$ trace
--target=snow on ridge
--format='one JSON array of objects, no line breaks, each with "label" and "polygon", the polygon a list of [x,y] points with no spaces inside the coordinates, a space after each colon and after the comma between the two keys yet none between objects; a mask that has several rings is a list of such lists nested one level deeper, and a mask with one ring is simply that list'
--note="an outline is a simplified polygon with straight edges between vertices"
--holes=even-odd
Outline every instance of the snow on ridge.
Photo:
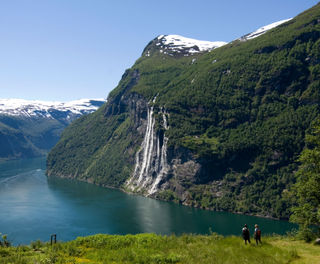
[{"label": "snow on ridge", "polygon": [[76,114],[90,113],[98,109],[98,107],[90,102],[93,101],[98,101],[105,102],[105,99],[82,99],[68,102],[48,101],[31,100],[17,99],[0,99],[0,114],[15,116],[40,116],[50,118],[52,118],[50,112],[57,110],[57,111],[66,112],[70,111],[71,113]]},{"label": "snow on ridge", "polygon": [[201,52],[205,51],[209,51],[227,44],[227,42],[219,41],[212,42],[210,41],[205,41],[188,38],[178,35],[161,35],[157,37],[158,42],[156,45],[160,47],[160,52],[162,52],[165,54],[169,52],[167,51],[171,51],[179,53],[183,53],[192,54]]},{"label": "snow on ridge", "polygon": [[275,22],[268,25],[266,25],[260,28],[253,32],[243,36],[243,37],[240,38],[240,40],[244,41],[252,39],[257,37],[265,33],[271,29],[272,29],[282,24],[291,20],[293,18],[288,18],[290,19],[287,19]]},{"label": "snow on ridge", "polygon": [[[206,51],[210,51],[214,49],[228,44],[227,42],[219,41],[205,41],[188,38],[178,35],[159,35],[156,39],[157,41],[156,46],[160,49],[160,53],[171,55],[179,53],[185,56],[191,55],[197,53]],[[289,18],[272,23],[259,28],[255,31],[251,33],[245,35],[237,40],[246,41],[258,37],[270,30],[282,24],[291,20],[293,18]],[[150,56],[150,51],[147,51],[146,56]]]}]

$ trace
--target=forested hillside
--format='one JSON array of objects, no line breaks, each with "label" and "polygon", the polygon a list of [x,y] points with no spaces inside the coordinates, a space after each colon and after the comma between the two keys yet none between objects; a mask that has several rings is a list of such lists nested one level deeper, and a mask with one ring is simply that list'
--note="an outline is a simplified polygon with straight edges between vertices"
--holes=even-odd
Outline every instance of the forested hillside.
[{"label": "forested hillside", "polygon": [[106,102],[102,99],[94,100],[86,99],[68,102],[56,102],[36,101],[17,99],[0,99],[0,161],[5,160],[37,157],[46,155],[49,151],[58,141],[61,133],[65,127],[73,121],[81,116],[92,112],[98,109],[98,107]]},{"label": "forested hillside", "polygon": [[288,192],[295,181],[295,172],[298,166],[297,159],[304,147],[305,134],[319,115],[320,89],[320,3],[291,20],[254,39],[249,40],[239,39],[211,51],[188,54],[181,52],[163,52],[158,37],[150,42],[134,65],[125,72],[119,84],[109,95],[107,104],[94,113],[79,119],[64,131],[61,139],[48,156],[48,175],[75,178],[101,185],[121,188],[153,197],[199,207],[283,218],[287,218],[293,201]]}]

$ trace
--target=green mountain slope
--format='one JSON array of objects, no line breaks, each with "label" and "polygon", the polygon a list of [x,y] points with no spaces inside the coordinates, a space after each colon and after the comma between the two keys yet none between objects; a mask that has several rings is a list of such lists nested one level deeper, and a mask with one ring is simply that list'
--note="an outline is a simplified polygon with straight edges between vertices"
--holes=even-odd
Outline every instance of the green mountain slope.
[{"label": "green mountain slope", "polygon": [[16,129],[5,124],[0,121],[0,146],[1,144],[0,153],[0,159],[8,159],[26,156],[38,156],[42,154],[40,150],[35,147],[23,134],[22,132]]},{"label": "green mountain slope", "polygon": [[1,144],[0,153],[0,160],[35,157],[45,155],[57,142],[62,131],[67,125],[56,119],[33,117],[12,116],[6,115],[0,115],[0,140]]},{"label": "green mountain slope", "polygon": [[99,106],[103,105],[104,100],[93,100],[85,99],[68,103],[32,101],[13,99],[0,99],[0,160],[6,160],[24,158],[29,158],[46,155],[52,147],[57,143],[64,128],[74,120],[80,116],[96,110]]},{"label": "green mountain slope", "polygon": [[61,139],[48,156],[48,174],[74,178],[106,186],[118,187],[160,199],[177,201],[192,206],[277,217],[289,217],[288,209],[293,201],[287,192],[295,181],[294,172],[297,168],[296,161],[304,146],[304,134],[319,114],[320,90],[320,3],[295,18],[257,38],[246,41],[237,40],[225,46],[206,52],[185,56],[179,53],[165,54],[159,51],[159,37],[148,43],[141,57],[123,76],[118,86],[110,93],[107,104],[94,113],[79,119],[64,131]]}]

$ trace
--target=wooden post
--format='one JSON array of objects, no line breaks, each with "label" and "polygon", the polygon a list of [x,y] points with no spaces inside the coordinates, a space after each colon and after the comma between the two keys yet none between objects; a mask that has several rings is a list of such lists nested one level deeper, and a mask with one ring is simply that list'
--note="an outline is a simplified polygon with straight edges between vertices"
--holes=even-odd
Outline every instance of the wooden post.
[{"label": "wooden post", "polygon": [[52,234],[50,239],[51,243],[51,247],[53,243],[53,241],[55,245],[56,243],[56,234]]}]

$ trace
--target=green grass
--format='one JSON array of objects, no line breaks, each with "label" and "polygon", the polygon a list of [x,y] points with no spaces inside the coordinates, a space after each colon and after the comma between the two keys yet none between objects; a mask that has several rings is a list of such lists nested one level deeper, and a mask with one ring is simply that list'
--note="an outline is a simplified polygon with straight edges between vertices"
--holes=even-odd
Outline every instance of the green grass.
[{"label": "green grass", "polygon": [[240,237],[223,237],[216,234],[206,235],[196,235],[188,234],[180,236],[163,236],[152,234],[145,234],[118,236],[119,235],[99,235],[80,237],[75,240],[68,242],[59,243],[53,246],[39,242],[41,241],[34,242],[29,246],[24,246],[5,248],[0,248],[0,264],[6,264],[13,263],[18,264],[31,263],[35,264],[50,263],[145,263],[246,263],[262,263],[266,264],[271,263],[319,263],[320,259],[320,247],[300,241],[294,241],[287,237],[267,237],[263,238],[263,244],[258,246],[253,243],[249,245],[245,245]]}]

